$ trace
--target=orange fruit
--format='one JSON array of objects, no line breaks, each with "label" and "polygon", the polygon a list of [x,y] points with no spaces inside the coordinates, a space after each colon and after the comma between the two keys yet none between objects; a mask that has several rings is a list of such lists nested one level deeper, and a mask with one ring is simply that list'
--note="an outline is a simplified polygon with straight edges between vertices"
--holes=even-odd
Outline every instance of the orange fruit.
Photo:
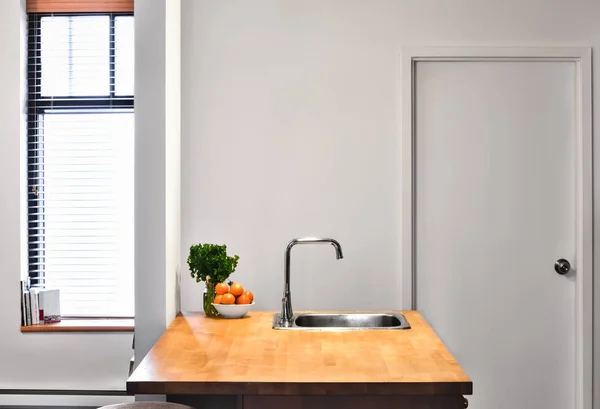
[{"label": "orange fruit", "polygon": [[229,292],[229,285],[225,283],[218,283],[215,288],[216,292],[216,294],[221,295],[225,294],[225,293]]},{"label": "orange fruit", "polygon": [[252,303],[254,299],[253,293],[249,291],[245,291],[243,295],[246,295],[249,299],[249,303]]},{"label": "orange fruit", "polygon": [[221,304],[222,296],[223,295],[216,295],[214,300],[214,304]]},{"label": "orange fruit", "polygon": [[244,290],[242,285],[238,283],[234,283],[231,285],[230,292],[230,293],[237,297],[243,294]]},{"label": "orange fruit", "polygon": [[236,298],[236,304],[250,304],[251,301],[250,300],[247,294],[244,293]]},{"label": "orange fruit", "polygon": [[235,297],[234,295],[230,293],[225,293],[227,294],[223,294],[221,300],[221,304],[234,304],[235,302]]}]

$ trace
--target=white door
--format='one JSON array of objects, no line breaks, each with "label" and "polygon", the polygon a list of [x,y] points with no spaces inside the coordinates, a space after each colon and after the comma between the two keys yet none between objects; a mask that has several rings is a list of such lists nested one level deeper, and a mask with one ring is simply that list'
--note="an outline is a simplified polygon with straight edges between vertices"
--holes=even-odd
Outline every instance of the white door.
[{"label": "white door", "polygon": [[[570,409],[576,407],[577,297],[578,175],[578,66],[574,61],[509,59],[482,61],[422,61],[414,63],[414,147],[414,266],[416,285],[416,305],[473,380],[474,394],[470,399],[470,409]],[[567,275],[559,275],[553,266],[557,259],[567,259],[574,266]]]}]

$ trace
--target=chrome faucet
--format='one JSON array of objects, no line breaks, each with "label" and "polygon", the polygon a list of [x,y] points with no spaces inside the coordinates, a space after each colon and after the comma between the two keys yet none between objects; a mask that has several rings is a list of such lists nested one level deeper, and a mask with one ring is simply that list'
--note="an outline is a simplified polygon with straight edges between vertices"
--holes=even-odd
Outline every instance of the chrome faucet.
[{"label": "chrome faucet", "polygon": [[291,240],[288,244],[285,253],[285,265],[284,288],[282,303],[282,308],[280,316],[279,323],[282,326],[290,326],[293,321],[293,313],[290,288],[290,259],[291,249],[297,244],[329,243],[336,249],[336,259],[342,259],[343,257],[342,249],[340,245],[336,240],[329,238],[299,238]]}]

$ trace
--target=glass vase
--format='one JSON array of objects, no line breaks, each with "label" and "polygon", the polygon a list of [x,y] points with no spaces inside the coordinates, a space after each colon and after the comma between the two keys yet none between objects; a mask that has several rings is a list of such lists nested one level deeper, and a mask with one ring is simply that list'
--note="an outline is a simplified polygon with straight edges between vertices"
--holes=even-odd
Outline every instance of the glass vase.
[{"label": "glass vase", "polygon": [[218,312],[212,304],[214,301],[216,294],[216,284],[212,284],[211,282],[206,282],[204,291],[203,296],[203,306],[206,317],[215,317],[219,316]]}]

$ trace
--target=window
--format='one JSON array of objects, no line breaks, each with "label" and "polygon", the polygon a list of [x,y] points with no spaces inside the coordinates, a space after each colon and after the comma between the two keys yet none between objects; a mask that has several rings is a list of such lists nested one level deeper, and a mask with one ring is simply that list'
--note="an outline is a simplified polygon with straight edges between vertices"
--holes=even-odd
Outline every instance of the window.
[{"label": "window", "polygon": [[29,275],[33,286],[61,289],[61,312],[63,316],[99,316],[110,317],[133,316],[134,178],[133,16],[129,13],[57,14],[29,13],[28,29],[28,125],[27,146]]}]

